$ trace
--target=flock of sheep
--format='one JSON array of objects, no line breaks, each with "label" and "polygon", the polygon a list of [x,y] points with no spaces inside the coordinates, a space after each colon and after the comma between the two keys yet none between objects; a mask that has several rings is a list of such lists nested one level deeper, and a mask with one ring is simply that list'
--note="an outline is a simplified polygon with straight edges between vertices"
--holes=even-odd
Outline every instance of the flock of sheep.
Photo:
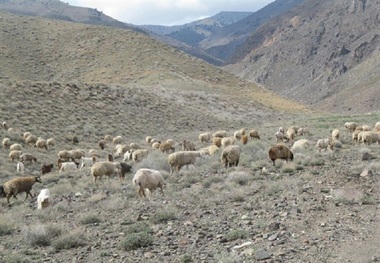
[{"label": "flock of sheep", "polygon": [[[140,162],[153,151],[160,151],[168,155],[166,160],[170,166],[170,175],[178,173],[183,166],[195,165],[197,159],[219,153],[221,164],[224,168],[238,166],[242,148],[247,144],[249,139],[254,140],[261,140],[258,131],[252,129],[248,132],[243,128],[228,136],[227,131],[218,131],[213,134],[209,132],[199,134],[198,140],[204,146],[196,151],[194,143],[188,140],[177,142],[171,139],[164,141],[148,136],[145,140],[147,146],[142,147],[136,143],[124,144],[121,136],[113,137],[109,135],[98,141],[99,150],[93,149],[86,151],[81,149],[57,151],[57,163],[43,164],[41,168],[41,175],[51,172],[56,164],[60,173],[89,167],[95,186],[98,180],[102,182],[102,177],[118,174],[121,180],[125,177],[125,173],[131,172],[132,166],[126,162]],[[280,127],[274,134],[276,144],[268,148],[268,156],[274,166],[276,160],[281,159],[287,162],[294,160],[294,152],[305,147],[311,143],[306,137],[312,133],[307,129],[293,126],[286,129]],[[147,168],[143,168],[136,171],[131,182],[138,188],[138,194],[141,198],[146,197],[145,190],[152,192],[158,188],[162,194],[165,181],[161,172]],[[33,198],[31,191],[32,187],[36,182],[43,183],[39,175],[31,177],[17,177],[3,183],[0,187],[0,196],[6,197],[8,204],[11,197],[16,198],[18,193],[26,192],[26,200],[29,196]],[[346,130],[352,133],[352,144],[361,143],[370,144],[375,142],[380,143],[380,122],[376,123],[373,129],[367,125],[359,125],[353,122],[348,122],[344,124]],[[23,175],[25,162],[37,163],[37,158],[32,154],[24,151],[24,147],[19,143],[12,143],[9,137],[5,137],[2,141],[3,148],[9,150],[9,157],[12,162],[17,161],[16,170]],[[29,132],[25,132],[23,136],[26,146],[30,145],[45,150],[55,145],[54,137],[47,140],[33,135]],[[328,138],[319,139],[315,146],[318,150],[327,149],[334,150],[334,147],[340,144],[340,129],[334,129]],[[49,189],[44,188],[37,197],[38,209],[43,209],[52,204],[52,198]],[[102,160],[101,155],[109,144],[114,144],[114,152],[107,153],[106,160]],[[4,130],[10,131],[7,123],[3,122],[2,126]],[[117,158],[122,158],[122,161],[116,161]],[[305,137],[297,140],[295,138],[305,136]]]}]

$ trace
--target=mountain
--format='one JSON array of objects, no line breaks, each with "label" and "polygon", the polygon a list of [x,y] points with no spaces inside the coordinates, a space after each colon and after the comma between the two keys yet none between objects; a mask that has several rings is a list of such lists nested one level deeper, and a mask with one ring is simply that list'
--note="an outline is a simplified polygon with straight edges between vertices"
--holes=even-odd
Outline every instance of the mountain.
[{"label": "mountain", "polygon": [[380,2],[355,0],[346,1],[340,0],[332,1],[328,0],[318,1],[307,0],[288,12],[272,19],[260,26],[233,55],[233,63],[225,67],[238,76],[261,84],[275,92],[286,97],[314,107],[340,112],[360,111],[365,112],[380,108],[379,92],[378,91],[380,71],[379,63],[380,35],[380,19],[377,11],[380,10]]}]

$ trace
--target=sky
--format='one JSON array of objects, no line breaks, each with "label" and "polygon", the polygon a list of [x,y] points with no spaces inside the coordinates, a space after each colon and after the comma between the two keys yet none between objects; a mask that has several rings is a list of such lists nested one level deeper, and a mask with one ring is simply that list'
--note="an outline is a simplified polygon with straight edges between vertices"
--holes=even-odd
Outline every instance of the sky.
[{"label": "sky", "polygon": [[212,16],[222,11],[242,11],[255,12],[275,0],[60,0],[63,2],[75,6],[94,8],[113,18],[126,23],[130,23],[136,25],[164,25],[168,26],[175,25],[180,25],[208,17]]}]

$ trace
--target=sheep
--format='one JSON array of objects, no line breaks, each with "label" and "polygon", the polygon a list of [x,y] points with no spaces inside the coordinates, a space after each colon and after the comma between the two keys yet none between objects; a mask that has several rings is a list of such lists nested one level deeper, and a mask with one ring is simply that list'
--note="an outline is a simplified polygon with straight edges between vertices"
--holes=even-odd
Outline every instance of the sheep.
[{"label": "sheep", "polygon": [[145,140],[147,144],[151,144],[151,140],[154,138],[151,136],[146,136]]},{"label": "sheep", "polygon": [[150,143],[151,145],[156,142],[161,143],[161,141],[155,138],[152,138],[150,141]]},{"label": "sheep", "polygon": [[305,135],[309,135],[311,134],[309,130],[309,129],[302,127],[297,130],[297,135],[301,136]]},{"label": "sheep", "polygon": [[76,163],[74,162],[62,162],[57,166],[60,168],[59,173],[61,173],[67,171],[74,171],[78,169],[78,167]]},{"label": "sheep", "polygon": [[296,129],[292,128],[288,128],[287,133],[287,137],[288,139],[293,141],[295,139],[296,133]]},{"label": "sheep", "polygon": [[244,134],[244,135],[241,136],[241,141],[243,145],[246,145],[248,142],[248,136]]},{"label": "sheep", "polygon": [[359,142],[359,140],[358,136],[362,131],[359,130],[355,130],[352,134],[352,144],[355,145],[355,142]]},{"label": "sheep", "polygon": [[159,147],[160,151],[162,151],[164,153],[174,152],[175,150],[175,149],[170,143],[164,142],[165,143],[161,143]]},{"label": "sheep", "polygon": [[224,131],[218,131],[212,134],[213,139],[214,138],[217,137],[222,138],[227,136],[227,132],[223,130]]},{"label": "sheep", "polygon": [[23,135],[24,140],[29,136],[33,134],[30,132],[24,132]]},{"label": "sheep", "polygon": [[210,142],[211,136],[212,135],[208,132],[203,133],[199,134],[198,138],[200,142],[204,144]]},{"label": "sheep", "polygon": [[137,143],[133,142],[129,144],[129,147],[132,149],[136,149],[134,150],[138,149],[142,149],[141,148]]},{"label": "sheep", "polygon": [[43,190],[42,188],[37,198],[37,209],[40,210],[41,210],[53,205],[53,199],[50,193],[49,189],[45,188]]},{"label": "sheep", "polygon": [[16,150],[22,151],[23,148],[22,145],[15,143],[13,144],[9,147],[10,152],[11,151]]},{"label": "sheep", "polygon": [[241,131],[239,130],[237,131],[235,131],[233,137],[238,140],[240,140],[242,135]]},{"label": "sheep", "polygon": [[55,146],[56,142],[54,138],[49,138],[46,140],[47,146]]},{"label": "sheep", "polygon": [[3,123],[2,121],[2,127],[4,130],[8,130],[9,128],[9,126],[5,120]]},{"label": "sheep", "polygon": [[333,150],[335,144],[333,139],[331,138],[327,138],[329,139],[322,139],[318,140],[316,146],[319,150],[319,152],[323,149],[327,150],[327,148],[331,148],[329,149]]},{"label": "sheep", "polygon": [[98,146],[102,149],[100,150],[104,150],[104,148],[105,148],[107,143],[106,140],[102,139],[98,141]]},{"label": "sheep", "polygon": [[255,129],[251,129],[253,130],[250,130],[249,135],[252,140],[255,139],[260,139],[260,137],[258,131],[255,130]]},{"label": "sheep", "polygon": [[223,150],[221,154],[221,159],[220,157],[221,162],[225,167],[226,169],[229,165],[230,167],[234,166],[238,166],[240,157],[240,153],[241,151],[239,146],[237,145],[230,145],[223,149]]},{"label": "sheep", "polygon": [[18,162],[16,166],[16,171],[22,174],[24,174],[24,169],[25,171],[24,164],[22,162]]},{"label": "sheep", "polygon": [[199,151],[203,152],[204,156],[205,154],[209,155],[213,155],[218,151],[221,149],[215,145],[210,145],[204,148],[201,148]]},{"label": "sheep", "polygon": [[9,157],[12,161],[12,163],[15,159],[19,159],[22,153],[22,151],[17,150],[13,150],[9,153]]},{"label": "sheep", "polygon": [[105,141],[108,142],[112,142],[113,141],[113,137],[110,135],[105,135],[104,138]]},{"label": "sheep", "polygon": [[87,153],[89,157],[101,158],[100,157],[99,153],[98,151],[94,149],[92,149],[88,150],[88,153]]},{"label": "sheep", "polygon": [[159,142],[153,142],[155,143],[151,143],[153,144],[151,145],[153,149],[159,149],[160,148],[160,144],[162,143]]},{"label": "sheep", "polygon": [[377,122],[374,127],[373,130],[377,132],[380,132],[380,122]]},{"label": "sheep", "polygon": [[167,139],[166,142],[167,143],[171,144],[173,147],[175,146],[176,142],[172,139]]},{"label": "sheep", "polygon": [[344,125],[345,129],[346,129],[351,132],[354,132],[356,128],[358,125],[357,123],[353,122],[346,122]]},{"label": "sheep", "polygon": [[191,142],[186,140],[183,140],[181,144],[183,151],[195,151],[195,147],[194,143]]},{"label": "sheep", "polygon": [[363,125],[362,127],[363,131],[371,131],[372,130],[371,126],[367,125]]},{"label": "sheep", "polygon": [[2,141],[2,143],[3,147],[7,149],[10,148],[11,144],[11,142],[9,138],[4,138]]},{"label": "sheep", "polygon": [[339,139],[340,132],[339,129],[334,129],[332,132],[332,139],[336,141],[340,140]]},{"label": "sheep", "polygon": [[216,137],[212,139],[212,144],[218,147],[221,147],[221,144],[222,138],[218,137]]},{"label": "sheep", "polygon": [[140,198],[145,197],[146,197],[145,192],[144,190],[147,189],[152,193],[156,188],[160,188],[160,192],[164,197],[163,187],[165,184],[165,182],[162,175],[159,171],[150,169],[142,168],[144,169],[141,169],[137,170],[132,180],[134,185],[138,186],[139,188],[138,193]]},{"label": "sheep", "polygon": [[114,157],[112,153],[108,153],[107,156],[107,160],[111,162],[115,161],[114,160]]},{"label": "sheep", "polygon": [[79,140],[77,136],[74,136],[72,139],[73,144],[78,144],[79,142]]},{"label": "sheep", "polygon": [[[379,141],[379,134],[376,133],[371,131],[363,131],[358,134],[358,138],[359,142],[364,142],[362,143],[367,144],[369,145],[373,143],[375,143]],[[359,138],[360,136],[360,140]]]},{"label": "sheep", "polygon": [[47,141],[41,138],[37,140],[34,146],[34,147],[41,148],[45,148],[46,150],[48,149],[47,145]]},{"label": "sheep", "polygon": [[97,177],[102,183],[102,176],[104,175],[111,176],[115,171],[119,170],[119,175],[120,177],[121,166],[120,162],[116,162],[102,161],[103,162],[98,162],[94,164],[91,168],[91,175],[93,176],[94,180],[94,185],[96,185]]},{"label": "sheep", "polygon": [[118,136],[114,137],[112,141],[114,145],[115,144],[116,145],[117,144],[121,144],[123,140],[122,136]]},{"label": "sheep", "polygon": [[282,142],[288,142],[289,140],[289,138],[283,133],[279,131],[278,130],[275,134],[276,139],[277,143]]},{"label": "sheep", "polygon": [[95,157],[89,158],[91,157],[82,157],[81,160],[80,170],[82,170],[84,166],[85,167],[90,167],[96,162],[96,158]]},{"label": "sheep", "polygon": [[38,138],[37,137],[33,135],[29,135],[27,138],[26,136],[25,143],[29,145],[33,144],[33,145],[37,142]]},{"label": "sheep", "polygon": [[62,150],[63,151],[59,151],[57,155],[59,159],[66,160],[64,161],[69,161],[71,159],[71,155],[70,151]]},{"label": "sheep", "polygon": [[311,144],[309,140],[305,139],[300,139],[296,141],[295,141],[291,148],[292,152],[294,153],[298,151],[301,151],[305,149]]},{"label": "sheep", "polygon": [[70,153],[70,157],[73,162],[75,162],[75,160],[79,160],[86,155],[84,150],[78,149],[74,150],[71,150]]},{"label": "sheep", "polygon": [[238,131],[240,131],[241,135],[245,135],[246,129],[244,128],[242,128]]},{"label": "sheep", "polygon": [[9,205],[9,200],[12,196],[16,199],[18,198],[16,197],[18,193],[26,192],[26,196],[25,201],[28,197],[29,194],[32,199],[34,197],[33,196],[30,191],[31,191],[33,185],[37,182],[42,183],[41,179],[38,175],[34,177],[20,177],[12,179],[8,181],[3,184],[4,193],[6,194],[7,202]]},{"label": "sheep", "polygon": [[144,149],[136,149],[138,150],[133,150],[127,151],[124,157],[123,161],[130,160],[132,159],[133,160],[136,162],[140,162],[144,157],[148,156],[149,153],[148,150]]},{"label": "sheep", "polygon": [[201,157],[202,156],[202,152],[198,151],[177,151],[179,152],[171,153],[168,157],[168,162],[170,166],[170,174],[172,175],[174,171],[174,168],[176,168],[177,172],[185,165],[190,165],[190,164],[194,165],[195,162],[197,157]]},{"label": "sheep", "polygon": [[235,138],[233,137],[224,137],[223,139],[222,137],[221,144],[222,148],[224,148],[235,143]]},{"label": "sheep", "polygon": [[54,166],[54,164],[50,163],[52,164],[43,164],[41,168],[41,171],[42,175],[47,174],[45,173],[50,173],[52,170]]},{"label": "sheep", "polygon": [[117,145],[116,150],[115,157],[119,157],[124,155],[127,151],[131,149],[132,148],[128,145],[123,144],[118,146]]},{"label": "sheep", "polygon": [[282,144],[277,144],[273,146],[268,150],[268,155],[273,164],[274,167],[275,165],[275,161],[278,159],[282,159],[287,161],[285,162],[292,161],[293,161],[294,157],[294,155],[293,153],[286,145]]},{"label": "sheep", "polygon": [[132,166],[124,162],[120,162],[121,168],[119,177],[121,178],[119,179],[124,179],[125,177],[125,173],[129,173],[131,171],[132,167]]},{"label": "sheep", "polygon": [[279,131],[280,133],[285,134],[285,128],[283,127],[279,127],[278,133]]}]

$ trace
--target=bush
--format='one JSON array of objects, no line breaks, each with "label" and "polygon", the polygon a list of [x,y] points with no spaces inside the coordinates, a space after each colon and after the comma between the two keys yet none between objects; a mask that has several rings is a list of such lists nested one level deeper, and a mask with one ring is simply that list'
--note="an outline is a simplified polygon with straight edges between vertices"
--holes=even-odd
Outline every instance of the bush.
[{"label": "bush", "polygon": [[82,217],[80,221],[80,223],[84,225],[93,224],[101,222],[101,221],[98,217],[97,215],[89,215]]},{"label": "bush", "polygon": [[138,248],[151,246],[153,243],[153,239],[150,233],[144,232],[133,233],[129,234],[121,241],[120,245],[121,249],[128,251],[138,249]]},{"label": "bush", "polygon": [[0,222],[0,236],[12,234],[14,230],[13,231],[13,226],[9,223],[2,220]]},{"label": "bush", "polygon": [[82,233],[77,233],[79,232],[75,231],[74,232],[66,234],[62,236],[56,240],[52,243],[52,246],[58,251],[65,249],[69,249],[79,247],[86,245],[86,241],[85,241]]},{"label": "bush", "polygon": [[160,211],[155,214],[151,219],[152,222],[157,224],[158,223],[164,223],[171,220],[175,220],[176,218],[174,211],[168,210],[164,211]]},{"label": "bush", "polygon": [[133,224],[128,227],[127,233],[129,234],[143,232],[150,233],[150,235],[153,231],[152,230],[148,224],[144,222],[138,222],[134,224]]},{"label": "bush", "polygon": [[244,230],[238,229],[234,229],[236,230],[232,230],[225,235],[225,239],[228,241],[232,241],[234,240],[246,238],[248,235],[248,233]]}]

